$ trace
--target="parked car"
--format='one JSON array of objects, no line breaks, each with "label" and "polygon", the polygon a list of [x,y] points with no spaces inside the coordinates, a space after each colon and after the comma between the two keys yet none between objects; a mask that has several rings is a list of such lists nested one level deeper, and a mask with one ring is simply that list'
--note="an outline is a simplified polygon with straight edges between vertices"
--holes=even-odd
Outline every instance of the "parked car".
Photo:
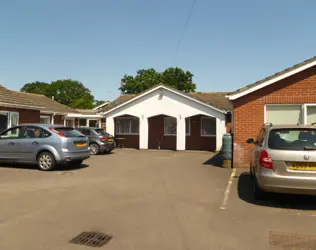
[{"label": "parked car", "polygon": [[102,153],[109,153],[114,149],[116,145],[114,139],[114,137],[108,133],[103,130],[105,129],[100,128],[81,127],[76,129],[83,134],[88,137],[89,140],[90,152],[92,155],[96,155]]},{"label": "parked car", "polygon": [[14,163],[37,163],[40,170],[46,171],[53,170],[56,166],[58,164],[66,163],[70,165],[75,165],[79,166],[86,159],[90,157],[87,138],[77,131],[72,128],[60,126],[37,124],[31,124],[29,125],[25,125],[15,126],[0,133],[0,161]]},{"label": "parked car", "polygon": [[293,194],[309,194],[316,195],[316,127],[311,125],[281,125],[265,124],[260,131],[256,141],[252,137],[246,141],[254,145],[250,166],[250,172],[253,179],[253,188],[255,199],[263,198],[265,192],[290,193]]}]

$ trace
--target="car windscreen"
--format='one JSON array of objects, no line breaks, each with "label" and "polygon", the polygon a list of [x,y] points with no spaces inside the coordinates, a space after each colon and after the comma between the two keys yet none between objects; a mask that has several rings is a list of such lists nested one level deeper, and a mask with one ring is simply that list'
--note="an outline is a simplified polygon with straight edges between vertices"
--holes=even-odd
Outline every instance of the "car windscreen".
[{"label": "car windscreen", "polygon": [[285,150],[316,150],[316,129],[296,128],[289,128],[283,129],[284,128],[280,129],[274,129],[270,131],[269,136],[268,142],[268,146],[270,149]]},{"label": "car windscreen", "polygon": [[66,137],[69,138],[86,137],[83,134],[76,130],[72,128],[62,127],[55,127],[57,128],[52,128],[56,131],[60,133]]},{"label": "car windscreen", "polygon": [[97,135],[103,136],[110,137],[111,135],[102,129],[95,129],[95,131],[99,134]]}]

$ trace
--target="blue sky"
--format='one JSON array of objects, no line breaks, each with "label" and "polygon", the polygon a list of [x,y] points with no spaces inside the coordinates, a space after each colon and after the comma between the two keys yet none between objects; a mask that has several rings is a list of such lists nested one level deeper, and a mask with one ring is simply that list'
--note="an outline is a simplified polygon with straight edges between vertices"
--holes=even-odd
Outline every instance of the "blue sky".
[{"label": "blue sky", "polygon": [[135,74],[138,69],[147,68],[154,68],[161,71],[171,66],[178,66],[193,73],[198,91],[227,91],[234,90],[316,55],[315,50],[316,1],[276,0],[257,1],[253,0],[229,1],[197,0],[188,26],[178,51],[176,50],[178,41],[183,31],[193,0],[38,0],[12,0],[0,2],[0,28],[1,32],[0,53],[0,84],[12,89],[20,89],[25,83],[33,81],[48,81],[70,78],[81,81],[90,89],[97,99],[113,99],[119,95],[120,79],[126,74]]}]

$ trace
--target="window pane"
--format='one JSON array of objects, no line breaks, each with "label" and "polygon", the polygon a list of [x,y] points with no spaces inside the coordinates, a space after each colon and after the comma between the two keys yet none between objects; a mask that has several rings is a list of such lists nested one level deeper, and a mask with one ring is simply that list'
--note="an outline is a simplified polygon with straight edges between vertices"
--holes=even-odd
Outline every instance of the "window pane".
[{"label": "window pane", "polygon": [[44,137],[41,135],[43,134],[41,128],[35,127],[26,127],[25,131],[24,132],[22,137],[25,138],[40,138]]},{"label": "window pane", "polygon": [[74,127],[74,121],[72,120],[66,120],[66,126],[69,127]]},{"label": "window pane", "polygon": [[50,124],[50,118],[48,117],[40,117],[40,123],[43,124]]},{"label": "window pane", "polygon": [[266,107],[266,122],[269,122],[273,124],[301,124],[302,122],[302,110],[301,105],[269,105],[267,106]]},{"label": "window pane", "polygon": [[89,120],[89,127],[97,128],[99,123],[98,120]]},{"label": "window pane", "polygon": [[316,106],[307,106],[307,124],[309,124],[309,125],[316,122]]},{"label": "window pane", "polygon": [[201,135],[216,135],[216,118],[210,117],[203,117],[201,118],[202,124]]},{"label": "window pane", "polygon": [[1,111],[0,116],[0,132],[3,131],[8,128],[8,113],[2,113]]},{"label": "window pane", "polygon": [[165,135],[176,135],[177,133],[177,119],[173,117],[165,117],[164,120],[164,129]]},{"label": "window pane", "polygon": [[126,134],[130,133],[130,120],[128,119],[123,119],[117,118],[117,133],[120,134]]},{"label": "window pane", "polygon": [[190,133],[190,118],[186,118],[185,122],[186,124],[185,123],[186,127],[186,135],[189,135]]},{"label": "window pane", "polygon": [[84,127],[88,126],[87,125],[87,120],[85,119],[79,119],[79,126]]},{"label": "window pane", "polygon": [[269,134],[269,138],[268,142],[269,148],[273,149],[288,150],[304,150],[305,146],[312,149],[316,149],[316,129],[273,129]]},{"label": "window pane", "polygon": [[70,138],[84,137],[85,136],[78,131],[74,129],[70,128],[62,127],[58,127],[60,128],[52,128],[56,131],[62,133],[65,137]]},{"label": "window pane", "polygon": [[139,132],[139,119],[131,119],[131,133],[138,134]]},{"label": "window pane", "polygon": [[2,134],[1,133],[0,139],[7,139],[18,138],[21,130],[21,128],[19,127],[15,128],[9,130]]},{"label": "window pane", "polygon": [[18,125],[19,121],[19,113],[15,112],[12,112],[10,113],[11,127],[14,126]]}]

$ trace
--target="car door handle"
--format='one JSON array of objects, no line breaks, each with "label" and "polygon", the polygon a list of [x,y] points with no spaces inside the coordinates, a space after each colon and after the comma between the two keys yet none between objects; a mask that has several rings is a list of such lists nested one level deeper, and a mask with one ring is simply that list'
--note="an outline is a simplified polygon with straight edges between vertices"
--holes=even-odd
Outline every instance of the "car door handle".
[{"label": "car door handle", "polygon": [[31,144],[35,145],[40,144],[36,141],[35,141]]},{"label": "car door handle", "polygon": [[11,146],[15,144],[13,142],[9,142],[8,145]]}]

